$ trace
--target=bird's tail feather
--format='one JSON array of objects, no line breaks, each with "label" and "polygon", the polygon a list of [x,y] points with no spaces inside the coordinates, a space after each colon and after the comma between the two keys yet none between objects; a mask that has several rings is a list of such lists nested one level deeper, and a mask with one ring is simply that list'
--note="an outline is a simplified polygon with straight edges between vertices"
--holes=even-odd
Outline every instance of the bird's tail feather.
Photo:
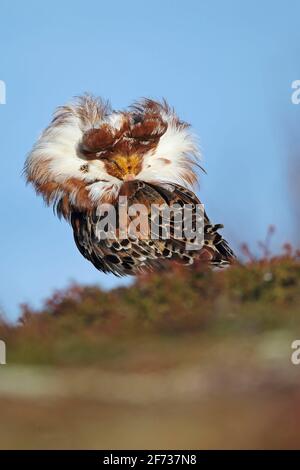
[{"label": "bird's tail feather", "polygon": [[220,267],[233,263],[236,257],[233,251],[228,244],[228,242],[219,234],[218,230],[223,228],[223,224],[217,224],[213,225],[208,223],[205,228],[205,247],[210,251],[211,255],[210,264]]}]

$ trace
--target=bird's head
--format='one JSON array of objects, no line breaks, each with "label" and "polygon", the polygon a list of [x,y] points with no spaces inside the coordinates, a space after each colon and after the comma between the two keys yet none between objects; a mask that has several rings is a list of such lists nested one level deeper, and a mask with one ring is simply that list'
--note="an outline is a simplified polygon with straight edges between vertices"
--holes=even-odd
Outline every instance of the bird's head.
[{"label": "bird's head", "polygon": [[89,162],[102,162],[105,170],[109,175],[125,182],[136,178],[142,170],[145,156],[156,149],[162,136],[164,135],[168,127],[166,123],[159,114],[149,113],[148,114],[124,112],[112,114],[108,120],[96,128],[92,128],[84,133],[82,140],[79,145],[79,154]]},{"label": "bird's head", "polygon": [[195,167],[199,153],[194,139],[189,130],[189,125],[181,121],[165,101],[161,103],[145,99],[133,105],[126,111],[112,111],[109,105],[100,100],[87,95],[78,99],[75,103],[58,108],[53,120],[49,127],[45,130],[29,155],[25,167],[27,178],[44,197],[47,203],[53,203],[61,214],[68,218],[71,207],[87,210],[102,202],[115,201],[123,185],[135,179],[155,183],[175,183],[191,187],[196,181]]}]

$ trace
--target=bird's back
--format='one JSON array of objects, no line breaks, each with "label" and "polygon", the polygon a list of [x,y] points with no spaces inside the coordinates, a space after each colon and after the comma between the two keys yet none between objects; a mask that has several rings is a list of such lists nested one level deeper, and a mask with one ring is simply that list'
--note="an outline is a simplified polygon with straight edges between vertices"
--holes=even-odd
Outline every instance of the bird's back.
[{"label": "bird's back", "polygon": [[[110,220],[116,223],[115,230],[108,232],[111,228],[106,219],[108,212],[104,206],[103,211],[81,212],[76,210],[72,212],[71,220],[76,244],[82,255],[92,262],[97,269],[106,272],[111,272],[117,275],[136,274],[142,271],[156,269],[166,269],[171,261],[186,265],[191,265],[196,261],[200,261],[217,266],[223,266],[230,263],[234,260],[234,254],[218,231],[223,225],[213,225],[208,218],[201,203],[194,193],[178,185],[171,184],[163,185],[152,184],[139,181],[134,181],[126,183],[120,196],[126,199],[126,220],[127,236],[121,236],[120,217],[121,209],[117,203],[110,208],[115,212]],[[184,226],[189,216],[193,232],[189,237],[184,231]],[[139,225],[136,224],[136,213],[129,208],[135,207],[140,211]],[[166,219],[164,209],[174,209],[167,213],[171,216]],[[152,210],[160,207],[160,212]]]}]

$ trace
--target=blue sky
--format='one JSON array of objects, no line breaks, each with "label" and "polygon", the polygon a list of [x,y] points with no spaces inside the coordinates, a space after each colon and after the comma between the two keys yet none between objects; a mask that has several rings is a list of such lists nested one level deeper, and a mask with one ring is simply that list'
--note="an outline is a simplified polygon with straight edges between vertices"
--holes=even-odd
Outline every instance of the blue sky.
[{"label": "blue sky", "polygon": [[115,108],[124,107],[137,98],[144,96],[156,98],[165,97],[176,109],[181,118],[191,123],[200,140],[207,174],[201,177],[199,194],[212,220],[225,223],[225,235],[236,248],[243,242],[248,242],[255,252],[258,240],[264,239],[269,223],[278,227],[272,244],[275,252],[285,240],[296,243],[288,178],[290,129],[297,130],[300,114],[300,107],[291,103],[291,82],[300,78],[300,30],[299,25],[300,3],[296,1],[211,1],[187,0],[179,2],[169,0],[145,2],[133,0],[98,1],[54,0],[50,2],[0,0],[0,79],[6,82],[7,104],[0,105],[1,207],[1,229],[0,234],[1,266],[0,303],[10,319],[16,319],[19,303],[26,301],[36,305],[56,287],[64,287],[71,280],[111,287],[124,282],[98,272],[81,257],[74,244],[70,227],[56,219],[30,187],[25,186],[21,173],[26,154],[41,131],[47,124],[55,107],[86,91],[109,98]]}]

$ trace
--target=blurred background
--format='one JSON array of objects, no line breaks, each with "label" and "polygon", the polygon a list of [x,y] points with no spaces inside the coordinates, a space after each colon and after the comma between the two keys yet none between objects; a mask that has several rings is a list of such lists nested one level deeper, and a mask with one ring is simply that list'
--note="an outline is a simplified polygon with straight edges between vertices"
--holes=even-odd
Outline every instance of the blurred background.
[{"label": "blurred background", "polygon": [[300,6],[298,1],[216,1],[190,0],[179,2],[153,0],[144,4],[136,0],[110,2],[77,0],[61,2],[56,0],[46,3],[30,0],[25,3],[1,0],[0,54],[1,60],[0,77],[6,84],[6,105],[0,105],[2,179],[0,187],[2,229],[0,235],[2,281],[0,287],[0,304],[10,319],[17,319],[19,302],[29,301],[37,306],[54,288],[64,286],[72,279],[82,283],[98,283],[108,288],[126,280],[118,281],[113,277],[99,273],[75,249],[71,231],[64,222],[60,223],[35,195],[33,189],[25,186],[22,170],[25,158],[39,134],[49,122],[55,107],[86,91],[109,98],[115,108],[123,108],[139,97],[165,98],[174,106],[181,118],[191,123],[199,139],[207,175],[201,175],[199,195],[213,221],[225,223],[225,234],[236,249],[245,241],[256,251],[258,241],[264,239],[268,225],[273,224],[277,228],[272,240],[272,248],[276,253],[284,242],[297,243],[299,213],[295,169],[299,167],[299,148],[298,128],[300,105],[291,104],[292,82],[300,77],[299,51],[300,39],[299,18]]},{"label": "blurred background", "polygon": [[[54,0],[50,2],[1,0],[0,57],[0,80],[6,84],[6,104],[0,104],[1,204],[0,258],[1,262],[0,305],[0,338],[7,342],[7,366],[0,366],[0,447],[7,448],[202,448],[256,448],[300,447],[298,434],[300,385],[299,370],[290,362],[291,342],[300,336],[300,286],[299,249],[300,143],[298,128],[300,105],[292,104],[293,82],[300,79],[299,1],[241,1],[235,0],[138,1]],[[166,98],[182,119],[189,122],[198,136],[207,175],[200,175],[199,196],[213,222],[225,224],[224,234],[238,253],[247,254],[246,244],[256,258],[267,255],[261,244],[272,233],[267,251],[283,256],[275,261],[248,259],[248,264],[220,273],[182,273],[176,270],[161,276],[135,281],[101,274],[77,252],[71,230],[65,222],[60,222],[25,183],[22,173],[25,158],[56,107],[87,91],[110,100],[115,109],[123,108],[139,97]]]}]

